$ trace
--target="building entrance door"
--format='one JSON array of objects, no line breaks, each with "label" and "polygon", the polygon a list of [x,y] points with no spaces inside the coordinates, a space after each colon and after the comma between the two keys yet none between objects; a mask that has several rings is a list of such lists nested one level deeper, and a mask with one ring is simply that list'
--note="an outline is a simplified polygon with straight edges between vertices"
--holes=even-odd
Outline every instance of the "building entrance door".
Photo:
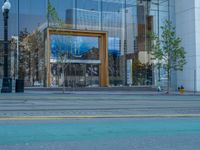
[{"label": "building entrance door", "polygon": [[97,64],[69,64],[67,68],[65,70],[65,86],[68,87],[90,87],[99,86],[99,65]]}]

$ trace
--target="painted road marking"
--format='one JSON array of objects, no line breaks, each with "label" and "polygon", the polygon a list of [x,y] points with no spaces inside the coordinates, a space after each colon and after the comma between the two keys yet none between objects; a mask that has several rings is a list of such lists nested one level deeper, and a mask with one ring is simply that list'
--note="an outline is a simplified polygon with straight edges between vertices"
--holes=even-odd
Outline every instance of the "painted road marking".
[{"label": "painted road marking", "polygon": [[7,117],[0,117],[0,121],[13,120],[54,120],[71,119],[89,119],[112,118],[166,118],[183,117],[200,117],[200,114],[137,114],[133,115],[102,115],[86,116],[23,116]]},{"label": "painted road marking", "polygon": [[[1,145],[10,146],[14,146],[9,149],[29,149],[33,146],[38,146],[34,149],[38,149],[41,145],[41,143],[46,143],[44,149],[47,145],[47,149],[49,149],[48,145],[52,142],[71,142],[77,141],[73,144],[80,144],[78,145],[87,144],[89,140],[96,145],[100,140],[109,142],[114,140],[116,145],[116,140],[122,144],[124,140],[128,140],[128,143],[133,143],[132,138],[143,139],[141,142],[145,144],[147,139],[142,138],[149,138],[151,145],[152,143],[152,138],[156,137],[158,138],[151,146],[155,144],[166,143],[165,139],[161,138],[164,137],[169,138],[167,145],[173,145],[177,143],[184,144],[183,148],[175,148],[178,149],[185,150],[197,148],[199,150],[200,130],[200,118],[179,118],[151,119],[146,119],[126,119],[122,121],[118,119],[101,120],[101,119],[93,121],[89,120],[56,120],[48,122],[38,121],[34,122],[18,121],[3,123],[0,124],[0,149],[8,149],[10,148],[2,148]],[[192,145],[188,147],[188,141],[178,140],[182,137],[189,137],[188,140],[195,141]],[[24,145],[25,147],[16,148],[17,145],[20,146]],[[157,141],[159,138],[164,140],[163,142]],[[67,144],[67,148],[65,147],[62,149],[70,149]],[[103,149],[113,149],[109,147]],[[170,149],[173,147],[169,147],[166,149]],[[58,150],[63,148],[59,147]],[[102,142],[98,143],[102,145]],[[96,150],[96,147],[92,148]],[[157,147],[153,149],[159,149]],[[137,144],[139,142],[136,140]],[[59,145],[59,143],[55,143]]]}]

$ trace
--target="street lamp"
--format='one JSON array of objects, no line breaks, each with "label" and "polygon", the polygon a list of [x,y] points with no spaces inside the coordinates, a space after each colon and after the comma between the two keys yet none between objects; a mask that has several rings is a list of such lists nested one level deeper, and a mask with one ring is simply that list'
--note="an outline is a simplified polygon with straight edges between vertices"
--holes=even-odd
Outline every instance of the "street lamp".
[{"label": "street lamp", "polygon": [[11,93],[12,91],[12,80],[13,79],[9,78],[8,73],[8,17],[9,11],[11,7],[11,5],[9,1],[10,0],[5,0],[3,5],[2,7],[2,11],[4,19],[4,72],[3,83],[1,91],[1,93]]}]

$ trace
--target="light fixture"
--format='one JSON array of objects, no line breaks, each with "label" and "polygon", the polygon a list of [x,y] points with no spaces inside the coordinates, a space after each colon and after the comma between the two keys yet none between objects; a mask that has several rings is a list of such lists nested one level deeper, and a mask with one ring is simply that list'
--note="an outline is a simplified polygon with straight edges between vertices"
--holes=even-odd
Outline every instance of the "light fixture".
[{"label": "light fixture", "polygon": [[10,10],[11,6],[11,2],[10,4],[9,0],[5,0],[7,1],[3,4],[2,9],[3,14],[5,10]]}]

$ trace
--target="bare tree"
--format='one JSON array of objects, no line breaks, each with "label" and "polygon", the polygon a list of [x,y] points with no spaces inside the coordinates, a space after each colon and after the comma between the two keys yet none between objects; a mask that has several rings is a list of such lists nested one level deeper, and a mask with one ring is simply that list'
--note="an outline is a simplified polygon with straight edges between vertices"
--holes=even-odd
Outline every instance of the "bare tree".
[{"label": "bare tree", "polygon": [[[67,41],[67,39],[63,36],[58,36],[56,40],[56,49],[57,59],[56,57],[57,67],[60,68],[61,68],[62,83],[63,89],[63,94],[65,91],[65,70],[67,66],[69,63],[69,57],[70,53],[68,52],[71,50],[68,50],[66,45]],[[59,76],[59,73],[56,74]]]},{"label": "bare tree", "polygon": [[32,86],[35,84],[35,81],[40,82],[42,82],[44,78],[44,52],[44,42],[42,32],[41,32],[37,30],[31,34],[25,33],[27,34],[21,33],[20,51],[20,55],[19,59],[20,65],[19,64],[20,70],[20,74],[21,78],[29,79],[30,82]]}]

